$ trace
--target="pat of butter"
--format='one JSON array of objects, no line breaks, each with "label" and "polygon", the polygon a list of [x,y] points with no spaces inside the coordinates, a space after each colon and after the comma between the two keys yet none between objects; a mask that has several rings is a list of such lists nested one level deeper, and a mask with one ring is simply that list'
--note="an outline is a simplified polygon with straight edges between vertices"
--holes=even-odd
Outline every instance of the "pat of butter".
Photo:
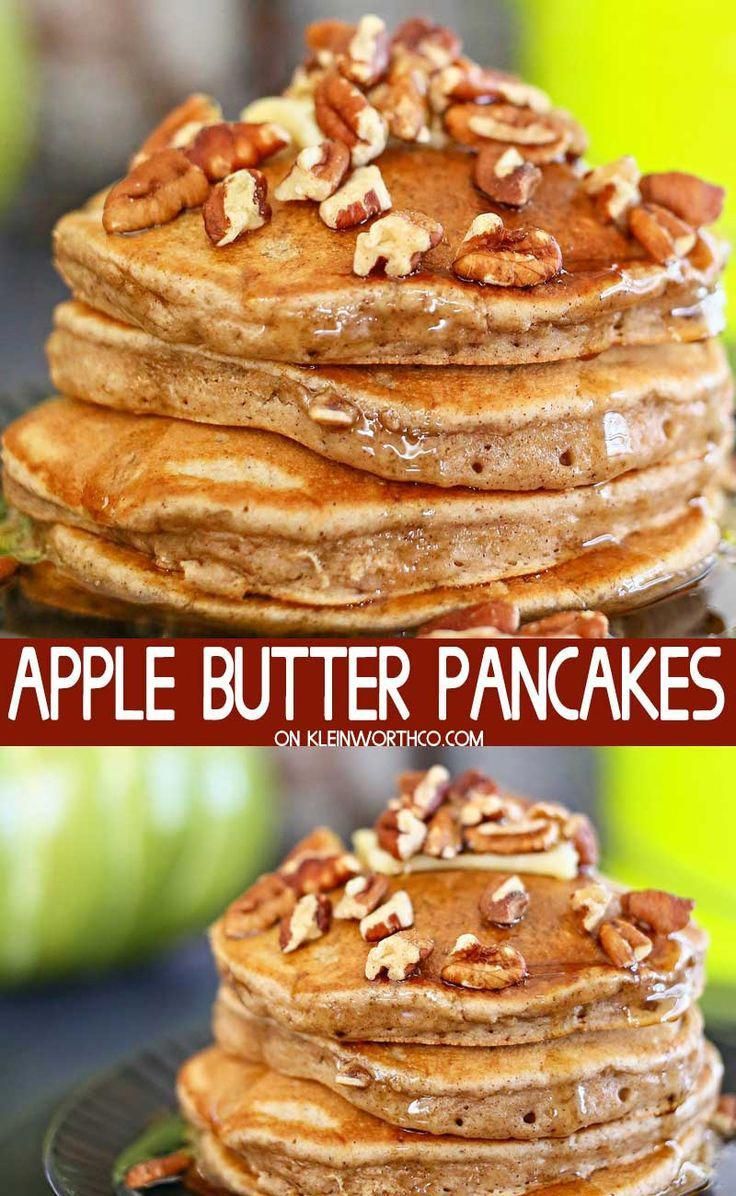
[{"label": "pat of butter", "polygon": [[371,872],[389,875],[435,871],[464,870],[521,873],[541,875],[561,880],[572,879],[578,875],[579,859],[577,851],[571,842],[563,842],[545,852],[515,854],[481,853],[465,852],[451,859],[440,859],[420,853],[405,861],[398,860],[378,845],[376,832],[370,829],[360,829],[353,836],[353,848],[363,866]]},{"label": "pat of butter", "polygon": [[285,129],[290,136],[293,146],[299,149],[319,143],[324,140],[324,134],[316,122],[314,103],[311,97],[269,96],[253,101],[240,114],[240,121],[259,123],[274,123]]}]

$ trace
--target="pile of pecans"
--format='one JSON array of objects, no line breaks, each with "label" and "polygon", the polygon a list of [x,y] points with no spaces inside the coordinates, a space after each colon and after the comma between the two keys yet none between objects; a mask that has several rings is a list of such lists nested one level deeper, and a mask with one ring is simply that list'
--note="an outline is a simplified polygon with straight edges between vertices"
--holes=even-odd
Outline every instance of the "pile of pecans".
[{"label": "pile of pecans", "polygon": [[600,611],[580,610],[562,611],[522,624],[519,607],[515,603],[499,600],[466,606],[436,617],[418,629],[417,635],[422,638],[507,638],[511,637],[600,639],[609,637],[609,624],[607,616]]},{"label": "pile of pecans", "polygon": [[[193,94],[160,123],[133,158],[129,174],[108,192],[102,222],[109,234],[137,231],[174,220],[185,209],[202,207],[205,231],[213,245],[226,248],[263,226],[272,218],[267,179],[258,167],[290,145],[300,151],[273,194],[280,203],[316,203],[321,220],[339,232],[374,221],[356,240],[353,270],[361,278],[380,269],[389,278],[404,278],[422,267],[425,256],[444,239],[443,225],[427,214],[410,209],[392,211],[392,198],[377,162],[391,138],[403,144],[459,145],[472,152],[472,178],[478,190],[498,207],[519,210],[529,203],[542,179],[542,168],[551,163],[578,160],[587,150],[587,136],[570,114],[555,108],[546,93],[507,73],[485,68],[464,55],[455,32],[424,18],[408,19],[391,36],[382,18],[368,14],[354,24],[339,20],[316,21],[306,29],[307,56],[283,96],[258,101],[250,108],[275,119],[224,121],[219,106],[209,96]],[[654,260],[665,265],[698,250],[703,265],[713,261],[712,248],[699,230],[719,218],[724,190],[690,175],[673,172],[640,176],[634,159],[624,158],[589,172],[581,183],[601,221],[616,223],[640,243]],[[560,246],[550,233],[532,225],[510,229],[496,211],[477,216],[452,256],[452,270],[458,279],[483,286],[532,287],[556,278],[563,266]]]}]

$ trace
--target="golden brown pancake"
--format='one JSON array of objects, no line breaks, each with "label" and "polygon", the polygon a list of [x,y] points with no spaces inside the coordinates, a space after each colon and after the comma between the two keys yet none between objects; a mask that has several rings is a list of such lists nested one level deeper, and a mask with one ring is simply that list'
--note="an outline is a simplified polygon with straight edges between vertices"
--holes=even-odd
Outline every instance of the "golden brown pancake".
[{"label": "golden brown pancake", "polygon": [[[179,618],[236,632],[279,635],[362,634],[415,628],[430,619],[463,606],[502,599],[517,604],[523,618],[535,618],[555,610],[603,608],[613,613],[642,605],[694,580],[706,571],[721,537],[717,521],[699,506],[665,527],[628,536],[621,544],[609,543],[588,549],[581,556],[547,571],[481,586],[444,588],[410,596],[340,607],[311,606],[255,597],[232,599],[208,594],[185,580],[179,573],[157,569],[147,555],[72,526],[50,524],[42,534],[47,561],[38,585],[32,584],[34,599],[43,603],[82,606],[85,614],[99,603],[101,615],[107,614],[109,603],[129,602],[129,618],[135,611]],[[87,591],[87,600],[75,592]],[[47,584],[50,565],[52,585]]]},{"label": "golden brown pancake", "polygon": [[[688,258],[663,267],[648,259],[636,241],[596,215],[593,200],[581,190],[582,168],[558,163],[545,166],[543,182],[521,213],[502,211],[506,226],[537,225],[556,236],[562,251],[564,272],[549,282],[529,289],[484,287],[456,279],[449,269],[454,252],[476,215],[494,207],[471,183],[472,155],[460,149],[409,148],[405,146],[381,154],[380,167],[396,208],[420,210],[443,224],[446,239],[426,257],[422,273],[406,279],[358,278],[351,272],[356,230],[336,234],[321,221],[315,205],[273,201],[273,220],[226,249],[213,247],[204,232],[201,211],[185,212],[171,223],[133,235],[107,235],[100,220],[104,194],[60,220],[55,233],[55,261],[77,300],[167,341],[198,345],[231,356],[316,364],[320,362],[427,364],[510,364],[584,356],[613,346],[697,340],[718,333],[724,324],[717,282],[725,257],[723,245],[702,236]],[[272,189],[290,168],[289,158],[263,167]]]},{"label": "golden brown pancake", "polygon": [[476,586],[545,570],[579,555],[589,544],[623,540],[634,531],[656,530],[684,516],[692,502],[714,492],[724,468],[721,447],[703,457],[632,472],[604,485],[557,492],[481,492],[388,482],[327,461],[290,441],[251,429],[220,429],[184,421],[118,412],[64,398],[48,401],[14,423],[4,435],[5,494],[9,502],[43,525],[65,524],[94,533],[144,554],[158,570],[177,573],[201,592],[238,600],[254,594],[314,606],[341,606],[442,588]]},{"label": "golden brown pancake", "polygon": [[566,1040],[523,1046],[493,1047],[432,1046],[350,1042],[300,1034],[271,1019],[248,1014],[232,988],[222,985],[214,1009],[214,1040],[226,1053],[295,1078],[319,1081],[364,1111],[406,1129],[471,1138],[523,1140],[567,1136],[594,1122],[599,1124],[637,1113],[644,1115],[663,1113],[680,1103],[695,1083],[703,1060],[702,1016],[693,1008],[683,1019],[652,1026],[571,1035]]},{"label": "golden brown pancake", "polygon": [[608,350],[597,358],[511,367],[322,366],[318,368],[227,357],[197,346],[167,342],[72,301],[59,305],[48,349],[52,380],[61,393],[117,409],[217,424],[260,428],[285,435],[328,458],[392,479],[493,490],[559,489],[607,481],[629,470],[704,453],[722,434],[724,416],[731,404],[732,382],[725,353],[717,341]]},{"label": "golden brown pancake", "polygon": [[[357,1041],[498,1046],[549,1041],[581,1029],[596,1030],[653,1024],[681,1016],[700,994],[706,937],[693,925],[658,946],[637,973],[612,966],[593,936],[583,934],[570,907],[570,895],[581,883],[525,874],[524,880],[530,896],[529,914],[509,932],[484,925],[477,905],[488,882],[488,873],[479,870],[418,873],[391,879],[391,891],[404,890],[411,896],[416,932],[434,939],[435,951],[424,964],[421,976],[402,983],[377,983],[364,978],[367,948],[354,923],[335,921],[328,935],[289,955],[279,950],[278,927],[243,940],[228,938],[222,920],[212,928],[211,942],[220,973],[236,992],[244,1007],[255,1016],[269,1018],[300,1033]],[[510,943],[524,955],[530,973],[524,984],[492,993],[445,985],[439,976],[444,958],[461,934],[474,934],[488,944]]]},{"label": "golden brown pancake", "polygon": [[[722,1069],[715,1049],[708,1048],[705,1063],[691,1094],[674,1110],[659,1117],[631,1116],[603,1126],[594,1126],[566,1138],[518,1142],[509,1139],[495,1142],[415,1133],[397,1129],[353,1107],[340,1096],[315,1083],[283,1077],[267,1069],[230,1058],[214,1047],[190,1059],[180,1071],[178,1090],[183,1112],[192,1125],[234,1154],[267,1192],[341,1192],[348,1196],[371,1196],[428,1191],[483,1194],[524,1193],[544,1185],[585,1176],[614,1163],[618,1166],[645,1158],[653,1151],[694,1131],[697,1143],[714,1106]],[[199,1158],[206,1168],[210,1159],[209,1140],[200,1143]]]}]

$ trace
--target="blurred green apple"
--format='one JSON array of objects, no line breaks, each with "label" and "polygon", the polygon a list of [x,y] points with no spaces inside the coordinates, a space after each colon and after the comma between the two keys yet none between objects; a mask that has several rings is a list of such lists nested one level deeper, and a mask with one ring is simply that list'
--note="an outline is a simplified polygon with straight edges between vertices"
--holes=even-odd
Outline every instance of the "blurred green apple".
[{"label": "blurred green apple", "polygon": [[0,0],[0,208],[4,207],[14,195],[28,158],[36,114],[36,87],[32,65],[30,38],[22,12],[22,5],[15,0]]},{"label": "blurred green apple", "polygon": [[186,932],[201,929],[246,882],[267,865],[275,846],[279,816],[267,754],[246,748],[5,748],[0,748],[0,984],[33,981],[132,960]]}]

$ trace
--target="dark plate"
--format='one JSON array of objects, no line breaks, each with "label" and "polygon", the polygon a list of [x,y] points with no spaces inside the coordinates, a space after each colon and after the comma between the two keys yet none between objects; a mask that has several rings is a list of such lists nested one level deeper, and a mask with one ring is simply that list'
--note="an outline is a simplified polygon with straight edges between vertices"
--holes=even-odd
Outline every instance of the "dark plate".
[{"label": "dark plate", "polygon": [[[75,1090],[53,1117],[44,1143],[44,1162],[47,1179],[57,1196],[110,1196],[115,1191],[110,1179],[115,1159],[130,1143],[135,1140],[152,1120],[173,1108],[173,1095],[176,1072],[185,1058],[208,1042],[209,1032],[205,1030],[162,1043]],[[720,1152],[717,1179],[707,1190],[710,1196],[733,1196],[736,1191],[736,1143]],[[153,1190],[172,1196],[188,1196],[181,1184],[174,1184]],[[733,1057],[733,1048],[724,1043],[728,1066]]]}]

